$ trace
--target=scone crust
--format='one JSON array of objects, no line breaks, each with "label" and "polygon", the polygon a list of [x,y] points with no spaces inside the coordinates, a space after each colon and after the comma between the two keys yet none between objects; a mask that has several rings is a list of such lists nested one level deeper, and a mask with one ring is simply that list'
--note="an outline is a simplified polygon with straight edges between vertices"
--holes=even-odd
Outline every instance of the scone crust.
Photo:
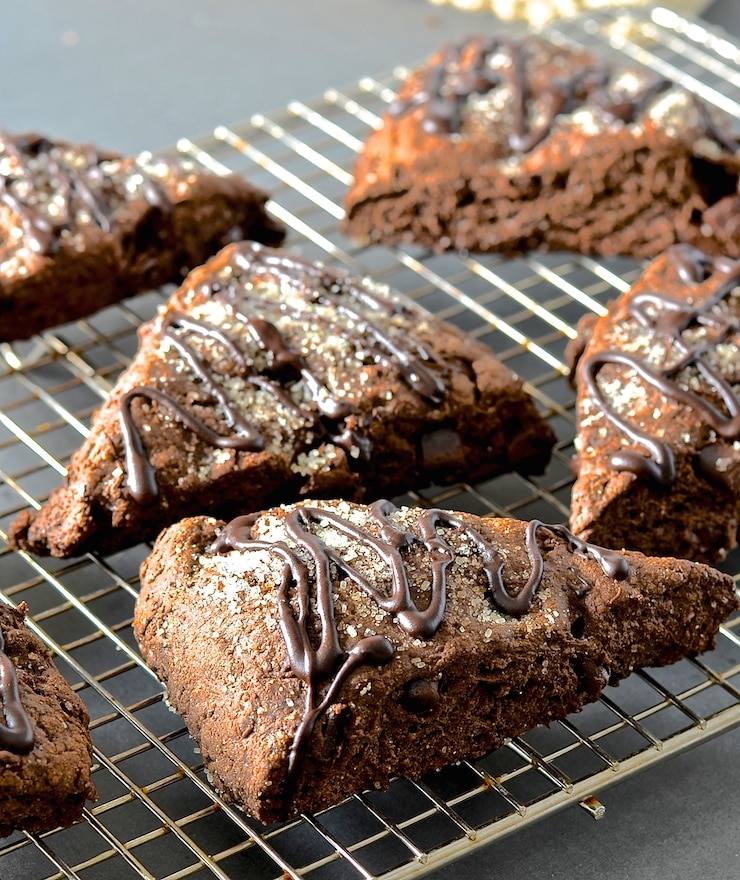
[{"label": "scone crust", "polygon": [[[542,472],[549,458],[555,436],[518,379],[481,342],[410,304],[401,304],[379,286],[253,243],[232,244],[191,274],[157,318],[141,326],[139,351],[95,416],[90,435],[72,459],[65,485],[54,492],[41,511],[24,511],[9,530],[14,544],[34,552],[69,555],[90,550],[104,551],[154,537],[161,528],[187,514],[228,508],[232,501],[258,508],[304,496],[365,498],[396,494],[426,485],[477,479],[506,471]],[[126,453],[136,441],[144,446],[141,462],[156,480],[157,497],[137,498],[132,487],[132,465]],[[240,444],[246,422],[257,434],[262,445]],[[129,420],[131,437],[124,436],[123,418]]]},{"label": "scone crust", "polygon": [[[736,221],[728,232],[727,216],[737,217],[740,149],[728,120],[718,117],[682,88],[663,86],[652,73],[611,68],[587,52],[556,45],[542,38],[488,40],[475,37],[444,48],[406,79],[378,129],[371,132],[355,163],[353,183],[345,199],[344,231],[358,240],[389,244],[412,243],[441,251],[450,249],[516,254],[537,248],[605,255],[626,254],[641,258],[654,257],[676,241],[689,241],[708,250],[740,257],[740,237]],[[605,75],[607,85],[586,89]]]},{"label": "scone crust", "polygon": [[[320,593],[312,553],[295,543],[289,517],[308,510],[312,532],[331,545],[343,561],[388,596],[390,567],[364,543],[335,528],[334,515],[377,536],[380,528],[366,508],[346,502],[318,501],[270,510],[250,518],[252,545],[214,549],[234,525],[206,517],[189,518],[163,532],[142,569],[142,584],[133,627],[144,657],[166,684],[171,705],[183,715],[200,748],[214,786],[264,822],[326,807],[363,788],[384,789],[394,775],[416,776],[459,759],[478,756],[502,744],[504,739],[576,710],[638,666],[668,663],[712,645],[719,622],[738,606],[732,579],[700,564],[623,554],[628,571],[616,575],[545,527],[535,533],[545,571],[528,611],[518,616],[501,611],[488,592],[485,559],[473,531],[495,547],[505,560],[503,571],[507,588],[515,594],[532,574],[527,523],[459,514],[454,528],[443,517],[435,527],[453,556],[446,569],[446,605],[439,629],[423,636],[399,622],[404,612],[384,612],[346,569],[332,567],[333,613],[341,656],[331,674],[309,684],[300,664],[320,664],[331,625],[319,622]],[[445,557],[440,545],[426,550],[421,540],[423,511],[405,508],[385,514],[397,529],[417,536],[400,551],[417,608],[428,608],[433,566]],[[300,570],[289,550],[308,567],[309,586],[306,626],[310,647],[304,657],[293,643],[298,619],[298,590],[285,589],[289,568]],[[369,641],[388,640],[393,656],[357,664],[327,699],[333,675]],[[299,733],[309,710],[320,707],[310,736]]]},{"label": "scone crust", "polygon": [[16,136],[0,133],[0,341],[23,340],[47,328],[80,318],[127,297],[183,278],[185,271],[202,263],[229,241],[251,238],[275,246],[284,240],[284,228],[266,213],[267,195],[236,174],[219,176],[199,168],[186,157],[157,157],[147,153],[125,158],[84,145],[51,140],[35,135]]},{"label": "scone crust", "polygon": [[86,800],[97,800],[97,795],[91,776],[92,752],[88,712],[82,701],[55,667],[48,648],[24,625],[24,612],[0,603],[0,631],[4,638],[4,654],[12,665],[17,683],[19,701],[30,723],[33,736],[33,748],[25,754],[0,746],[0,838],[18,830],[39,833],[71,824],[81,817]]},{"label": "scone crust", "polygon": [[[573,346],[573,375],[578,389],[576,477],[571,500],[571,528],[583,538],[665,555],[670,554],[712,563],[722,559],[736,545],[740,518],[740,323],[740,261],[710,257],[690,247],[679,244],[651,263],[632,289],[611,304],[605,317],[584,320],[581,340]],[[650,476],[663,459],[665,474]],[[645,441],[629,435],[636,429],[644,434]],[[678,330],[670,316],[675,316],[683,328]]]}]

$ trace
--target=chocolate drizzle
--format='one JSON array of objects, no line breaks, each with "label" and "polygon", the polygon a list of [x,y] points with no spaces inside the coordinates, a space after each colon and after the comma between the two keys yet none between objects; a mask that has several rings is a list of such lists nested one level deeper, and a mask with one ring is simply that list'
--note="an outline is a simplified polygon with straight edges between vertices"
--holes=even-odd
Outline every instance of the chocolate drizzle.
[{"label": "chocolate drizzle", "polygon": [[[596,61],[580,69],[547,78],[544,83],[534,86],[530,73],[531,55],[538,51],[538,44],[533,41],[476,37],[462,43],[445,47],[439,61],[422,70],[420,86],[414,93],[397,99],[389,107],[390,116],[399,117],[420,107],[423,112],[422,127],[429,133],[441,135],[458,134],[463,127],[463,109],[472,95],[487,95],[498,89],[507,90],[510,96],[507,102],[513,114],[509,145],[513,151],[527,152],[533,149],[551,133],[558,115],[572,113],[577,107],[588,107],[607,122],[633,123],[660,93],[673,86],[668,79],[655,78],[635,94],[610,88],[611,71],[605,63]],[[726,140],[714,127],[708,115],[703,115],[708,134],[724,145]],[[505,55],[508,61],[493,68],[490,62],[493,56]]]},{"label": "chocolate drizzle", "polygon": [[[613,425],[647,453],[624,449],[611,457],[610,464],[615,471],[628,471],[664,487],[672,485],[676,478],[675,456],[669,444],[610,407],[596,379],[606,365],[622,366],[633,372],[660,394],[692,409],[700,420],[726,441],[740,438],[740,397],[736,389],[709,360],[707,355],[740,332],[740,313],[716,308],[740,283],[740,263],[726,258],[711,259],[693,247],[679,244],[668,252],[668,257],[680,278],[688,287],[703,283],[707,277],[715,278],[716,290],[701,306],[695,306],[689,296],[680,300],[663,293],[643,292],[630,297],[627,314],[669,353],[668,362],[661,368],[636,355],[612,349],[592,354],[582,360],[579,366],[579,380],[585,383],[590,395]],[[683,382],[679,385],[679,374],[690,368],[695,370],[721,403],[722,409]],[[700,461],[701,469],[721,482],[723,477],[717,466],[720,456],[704,455]]]},{"label": "chocolate drizzle", "polygon": [[[390,319],[410,315],[409,311],[402,304],[382,295],[348,274],[308,262],[279,249],[269,249],[250,243],[238,255],[239,267],[255,274],[253,287],[257,287],[260,278],[265,275],[300,293],[308,306],[325,306],[350,319],[355,325],[355,331],[360,338],[364,333],[370,337],[378,354],[393,360],[408,385],[430,403],[439,404],[446,393],[446,388],[439,375],[427,365],[433,361],[431,353],[420,343],[406,335],[389,335],[367,316],[368,312]],[[229,299],[235,309],[244,294],[244,289],[228,286],[212,288],[216,295]],[[347,333],[342,325],[321,316],[327,333]],[[311,318],[319,319],[318,311],[311,310]],[[285,312],[284,306],[280,306],[280,311]]]},{"label": "chocolate drizzle", "polygon": [[[570,551],[595,559],[607,576],[620,580],[629,576],[628,562],[622,555],[587,543],[575,537],[565,526],[532,521],[526,528],[526,549],[532,569],[528,581],[513,595],[503,579],[504,556],[462,516],[439,509],[417,510],[418,536],[396,527],[389,519],[399,509],[385,499],[367,507],[370,532],[326,507],[297,506],[287,512],[282,525],[294,549],[285,541],[266,541],[253,538],[253,528],[260,514],[238,517],[227,524],[207,552],[218,554],[234,551],[267,550],[283,562],[283,577],[277,589],[279,622],[292,672],[307,685],[305,710],[290,750],[288,772],[292,778],[319,716],[333,703],[350,672],[363,665],[381,666],[393,660],[395,649],[389,638],[375,633],[358,639],[347,652],[342,648],[334,607],[335,583],[347,579],[391,617],[394,623],[411,639],[431,640],[443,624],[447,597],[447,569],[455,558],[455,550],[439,530],[458,532],[475,548],[486,583],[485,590],[495,608],[518,618],[528,611],[544,576],[545,564],[537,535],[544,529],[567,544]],[[390,575],[390,588],[379,587],[367,577],[353,555],[344,555],[318,533],[323,528],[347,538],[353,548],[361,547],[378,557]],[[410,573],[403,556],[415,547],[423,547],[430,569],[429,599],[423,608],[414,600]]]},{"label": "chocolate drizzle", "polygon": [[[215,405],[229,434],[210,429],[203,420],[165,391],[151,386],[137,386],[122,396],[119,407],[128,489],[139,503],[152,503],[158,496],[157,481],[132,410],[133,400],[143,398],[166,410],[204,442],[216,447],[256,452],[264,448],[265,438],[217,379],[222,371],[208,363],[194,340],[213,342],[231,363],[230,372],[262,390],[290,412],[303,418],[310,433],[307,442],[317,445],[326,440],[345,451],[349,460],[358,466],[369,459],[370,447],[353,403],[333,394],[303,355],[293,350],[276,326],[280,318],[287,315],[297,324],[317,323],[325,337],[346,336],[347,328],[330,314],[343,315],[352,331],[357,350],[368,351],[373,359],[392,363],[410,387],[433,405],[439,404],[447,392],[438,370],[431,369],[432,355],[411,337],[387,333],[376,320],[378,315],[386,320],[405,315],[403,306],[383,297],[348,276],[251,243],[240,244],[237,269],[252,273],[250,289],[234,281],[214,281],[199,292],[224,305],[232,319],[244,326],[244,339],[236,340],[228,332],[208,322],[171,311],[161,321],[161,338],[177,351],[203,392],[204,404]],[[303,306],[268,301],[258,293],[263,282],[290,289],[303,300]],[[297,383],[301,383],[303,402],[295,402],[289,391]],[[250,341],[256,350],[253,357],[242,344]],[[347,426],[348,418],[360,429]],[[260,313],[250,317],[244,311]]]},{"label": "chocolate drizzle", "polygon": [[[23,240],[30,249],[41,255],[53,255],[58,249],[62,233],[75,227],[75,214],[82,208],[89,214],[92,223],[105,231],[111,231],[113,209],[109,191],[110,187],[101,166],[102,162],[119,159],[118,155],[98,152],[90,145],[78,146],[56,143],[40,136],[14,136],[2,133],[0,137],[0,157],[9,169],[0,175],[0,202],[16,214],[23,230]],[[169,203],[166,193],[139,165],[135,169],[145,180],[140,192],[151,205],[166,209]],[[41,196],[48,188],[53,211],[49,209]]]},{"label": "chocolate drizzle", "polygon": [[500,75],[487,66],[487,61],[499,44],[493,39],[474,38],[469,44],[447,46],[443,51],[443,57],[440,62],[427,68],[420,89],[410,97],[397,99],[389,107],[390,115],[398,117],[418,107],[424,107],[423,127],[427,132],[438,134],[451,134],[459,131],[462,123],[462,107],[473,93],[486,94],[501,83]]},{"label": "chocolate drizzle", "polygon": [[0,628],[0,720],[4,715],[4,721],[0,721],[0,748],[19,754],[29,753],[34,747],[34,739],[33,728],[20,700],[16,672],[11,659],[4,653],[5,645],[4,636]]}]

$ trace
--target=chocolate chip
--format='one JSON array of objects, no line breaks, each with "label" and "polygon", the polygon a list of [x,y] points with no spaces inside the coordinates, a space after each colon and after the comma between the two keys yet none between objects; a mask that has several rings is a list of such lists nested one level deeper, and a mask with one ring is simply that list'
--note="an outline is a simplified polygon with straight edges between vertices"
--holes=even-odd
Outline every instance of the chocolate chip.
[{"label": "chocolate chip", "polygon": [[437,467],[448,467],[453,466],[459,461],[462,465],[462,444],[458,432],[450,428],[441,428],[421,436],[421,452],[425,468],[433,469]]},{"label": "chocolate chip", "polygon": [[416,679],[407,683],[404,689],[404,693],[402,699],[402,705],[407,711],[419,714],[431,711],[437,707],[440,701],[439,686],[437,681],[431,681],[427,679]]}]

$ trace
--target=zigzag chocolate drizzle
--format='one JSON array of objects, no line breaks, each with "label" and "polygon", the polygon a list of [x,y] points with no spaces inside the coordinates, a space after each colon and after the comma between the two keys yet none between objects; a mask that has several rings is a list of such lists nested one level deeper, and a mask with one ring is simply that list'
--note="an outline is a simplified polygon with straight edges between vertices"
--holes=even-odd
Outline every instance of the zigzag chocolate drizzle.
[{"label": "zigzag chocolate drizzle", "polygon": [[[279,249],[269,249],[250,243],[248,253],[241,252],[238,256],[239,267],[258,275],[252,286],[258,287],[260,272],[300,292],[308,305],[317,304],[327,306],[355,321],[357,336],[365,334],[371,337],[377,352],[396,361],[407,384],[421,396],[432,403],[440,403],[447,390],[437,373],[428,368],[434,357],[422,344],[410,337],[391,336],[378,327],[357,305],[390,318],[411,314],[402,304],[373,291],[350,275],[303,260]],[[238,317],[245,319],[238,312],[239,299],[244,297],[244,291],[232,284],[212,286],[212,295],[230,302]],[[334,332],[344,335],[346,331],[342,325],[322,317],[327,333]],[[269,309],[271,305],[262,300],[259,307]],[[319,315],[312,310],[311,316],[315,321]],[[281,305],[278,312],[284,313],[286,309]],[[300,312],[293,317],[304,317]]]},{"label": "zigzag chocolate drizzle", "polygon": [[32,726],[20,700],[16,673],[13,663],[4,651],[5,647],[4,636],[0,628],[0,719],[4,716],[4,722],[0,720],[0,748],[19,754],[29,753],[34,747],[34,735]]},{"label": "zigzag chocolate drizzle", "polygon": [[[667,253],[683,281],[689,286],[703,282],[707,273],[718,278],[714,295],[701,307],[694,307],[689,296],[680,300],[663,293],[645,292],[633,296],[628,302],[627,313],[674,356],[662,369],[633,354],[612,349],[588,355],[579,365],[579,379],[586,384],[590,395],[615,427],[647,451],[622,450],[611,457],[610,464],[615,471],[629,471],[663,486],[670,486],[676,479],[675,456],[668,443],[637,425],[629,417],[618,414],[609,405],[597,381],[600,370],[607,365],[621,365],[634,372],[647,384],[666,397],[690,407],[701,420],[726,441],[740,437],[740,397],[737,391],[707,359],[708,353],[740,332],[740,313],[717,313],[716,308],[740,283],[740,262],[724,258],[711,259],[693,247],[679,244]],[[705,397],[678,382],[678,375],[687,368],[694,368],[718,395],[725,409],[721,410]],[[721,477],[710,454],[701,457],[701,466],[711,476]],[[698,341],[687,340],[686,331],[701,326],[709,331]]]},{"label": "zigzag chocolate drizzle", "polygon": [[[346,328],[326,316],[315,304],[325,305],[351,319],[356,344],[370,347],[375,357],[393,362],[408,385],[432,404],[439,404],[447,390],[437,371],[430,369],[432,355],[416,340],[388,335],[358,306],[390,317],[405,312],[402,306],[371,292],[348,276],[296,259],[278,250],[262,248],[251,244],[247,255],[240,253],[240,268],[248,269],[255,277],[250,292],[231,282],[213,282],[202,293],[227,304],[234,319],[243,323],[247,334],[265,357],[266,365],[260,369],[241,344],[218,326],[174,312],[161,322],[161,337],[176,349],[205,393],[218,406],[229,434],[214,431],[165,391],[149,386],[136,386],[120,400],[119,417],[123,438],[127,485],[134,498],[141,503],[152,503],[158,495],[156,476],[147,454],[130,406],[137,397],[147,399],[166,409],[203,441],[219,448],[255,451],[264,448],[264,438],[219,382],[216,373],[188,339],[211,339],[218,343],[235,365],[242,378],[272,395],[274,399],[293,413],[302,416],[313,431],[316,444],[327,440],[346,451],[350,462],[362,463],[370,457],[368,438],[343,423],[356,409],[349,401],[333,396],[303,356],[290,347],[273,321],[285,313],[298,321],[320,323],[327,336],[347,333]],[[305,311],[259,298],[260,272],[276,283],[289,285],[306,300]],[[301,381],[308,403],[296,404],[286,388]],[[260,311],[261,317],[248,317],[243,310],[247,304]]]},{"label": "zigzag chocolate drizzle", "polygon": [[[447,596],[447,567],[455,560],[454,550],[439,530],[452,529],[466,536],[479,553],[487,593],[495,607],[518,618],[528,611],[544,574],[544,561],[537,537],[542,528],[566,542],[570,550],[595,559],[609,577],[625,579],[630,571],[623,555],[581,541],[562,525],[546,525],[536,519],[526,526],[526,548],[532,571],[525,585],[513,596],[503,580],[504,559],[499,550],[462,517],[441,509],[418,510],[419,537],[396,527],[388,519],[398,509],[385,499],[368,506],[368,518],[378,532],[377,536],[327,508],[303,506],[290,509],[284,520],[285,531],[297,550],[282,541],[272,542],[252,538],[252,529],[260,514],[239,517],[229,522],[207,552],[266,550],[283,560],[283,577],[278,589],[278,615],[291,669],[307,686],[305,712],[294,738],[289,757],[289,777],[293,775],[318,718],[335,699],[350,672],[362,665],[382,665],[393,660],[394,646],[387,637],[375,634],[361,638],[346,653],[341,646],[334,608],[334,583],[348,578],[396,623],[409,637],[427,640],[433,638],[443,623]],[[386,591],[373,584],[360,569],[317,534],[316,526],[333,529],[378,556],[390,574],[390,588]],[[403,553],[414,545],[424,546],[431,571],[430,599],[423,609],[414,600]],[[310,632],[317,632],[318,646],[314,646]]]}]

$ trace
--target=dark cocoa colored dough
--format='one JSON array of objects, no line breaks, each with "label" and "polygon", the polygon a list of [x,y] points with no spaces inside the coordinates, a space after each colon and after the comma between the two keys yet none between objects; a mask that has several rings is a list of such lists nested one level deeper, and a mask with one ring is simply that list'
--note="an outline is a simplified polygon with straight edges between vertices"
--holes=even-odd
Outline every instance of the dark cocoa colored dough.
[{"label": "dark cocoa colored dough", "polygon": [[23,340],[44,329],[83,317],[119,300],[169,282],[181,282],[186,270],[201,264],[227,242],[249,238],[276,246],[284,240],[284,228],[265,212],[266,194],[235,174],[220,176],[206,171],[185,157],[157,157],[147,153],[125,158],[84,145],[55,141],[36,135],[13,136],[0,131],[0,341]]},{"label": "dark cocoa colored dough", "polygon": [[740,150],[731,119],[676,85],[645,69],[614,67],[588,53],[534,37],[490,39],[475,37],[441,50],[402,84],[397,99],[383,115],[381,127],[371,132],[355,163],[354,182],[345,198],[344,232],[358,241],[389,244],[412,243],[441,251],[450,249],[516,254],[534,249],[567,250],[588,254],[655,257],[675,242],[686,241],[710,251],[740,258]]},{"label": "dark cocoa colored dough", "polygon": [[[415,777],[460,759],[477,757],[535,726],[574,712],[637,667],[669,663],[712,646],[719,624],[739,606],[732,578],[700,563],[606,551],[580,543],[563,527],[375,503],[369,507],[331,500],[284,506],[226,522],[205,516],[186,519],[162,532],[143,568],[133,627],[144,657],[166,685],[170,704],[183,716],[200,749],[212,783],[220,793],[266,823],[325,808],[362,789],[385,789],[394,775]],[[511,600],[513,613],[501,610]]]},{"label": "dark cocoa colored dough", "polygon": [[185,515],[249,504],[253,509],[306,496],[369,499],[462,480],[473,481],[505,472],[541,473],[549,460],[555,437],[521,383],[486,346],[455,327],[401,301],[373,283],[254,243],[230,244],[203,267],[194,270],[158,316],[140,328],[140,350],[92,421],[91,433],[70,463],[65,485],[55,490],[41,511],[23,511],[10,528],[11,543],[37,553],[67,556],[87,551],[107,552],[157,535],[160,529]]},{"label": "dark cocoa colored dough", "polygon": [[709,256],[689,246],[677,244],[651,263],[631,289],[611,304],[605,317],[583,319],[578,339],[571,344],[572,376],[577,388],[577,451],[574,464],[577,475],[571,498],[571,529],[589,541],[610,543],[660,555],[669,554],[711,563],[721,560],[736,545],[740,520],[740,261]]},{"label": "dark cocoa colored dough", "polygon": [[[4,686],[0,699],[0,838],[20,830],[38,833],[70,825],[81,817],[86,800],[97,800],[97,794],[91,777],[92,749],[87,708],[56,668],[48,648],[25,626],[23,605],[17,610],[0,602],[0,632],[4,646],[0,653]],[[20,748],[14,747],[12,732],[19,730],[20,718],[30,725],[31,741]]]}]

